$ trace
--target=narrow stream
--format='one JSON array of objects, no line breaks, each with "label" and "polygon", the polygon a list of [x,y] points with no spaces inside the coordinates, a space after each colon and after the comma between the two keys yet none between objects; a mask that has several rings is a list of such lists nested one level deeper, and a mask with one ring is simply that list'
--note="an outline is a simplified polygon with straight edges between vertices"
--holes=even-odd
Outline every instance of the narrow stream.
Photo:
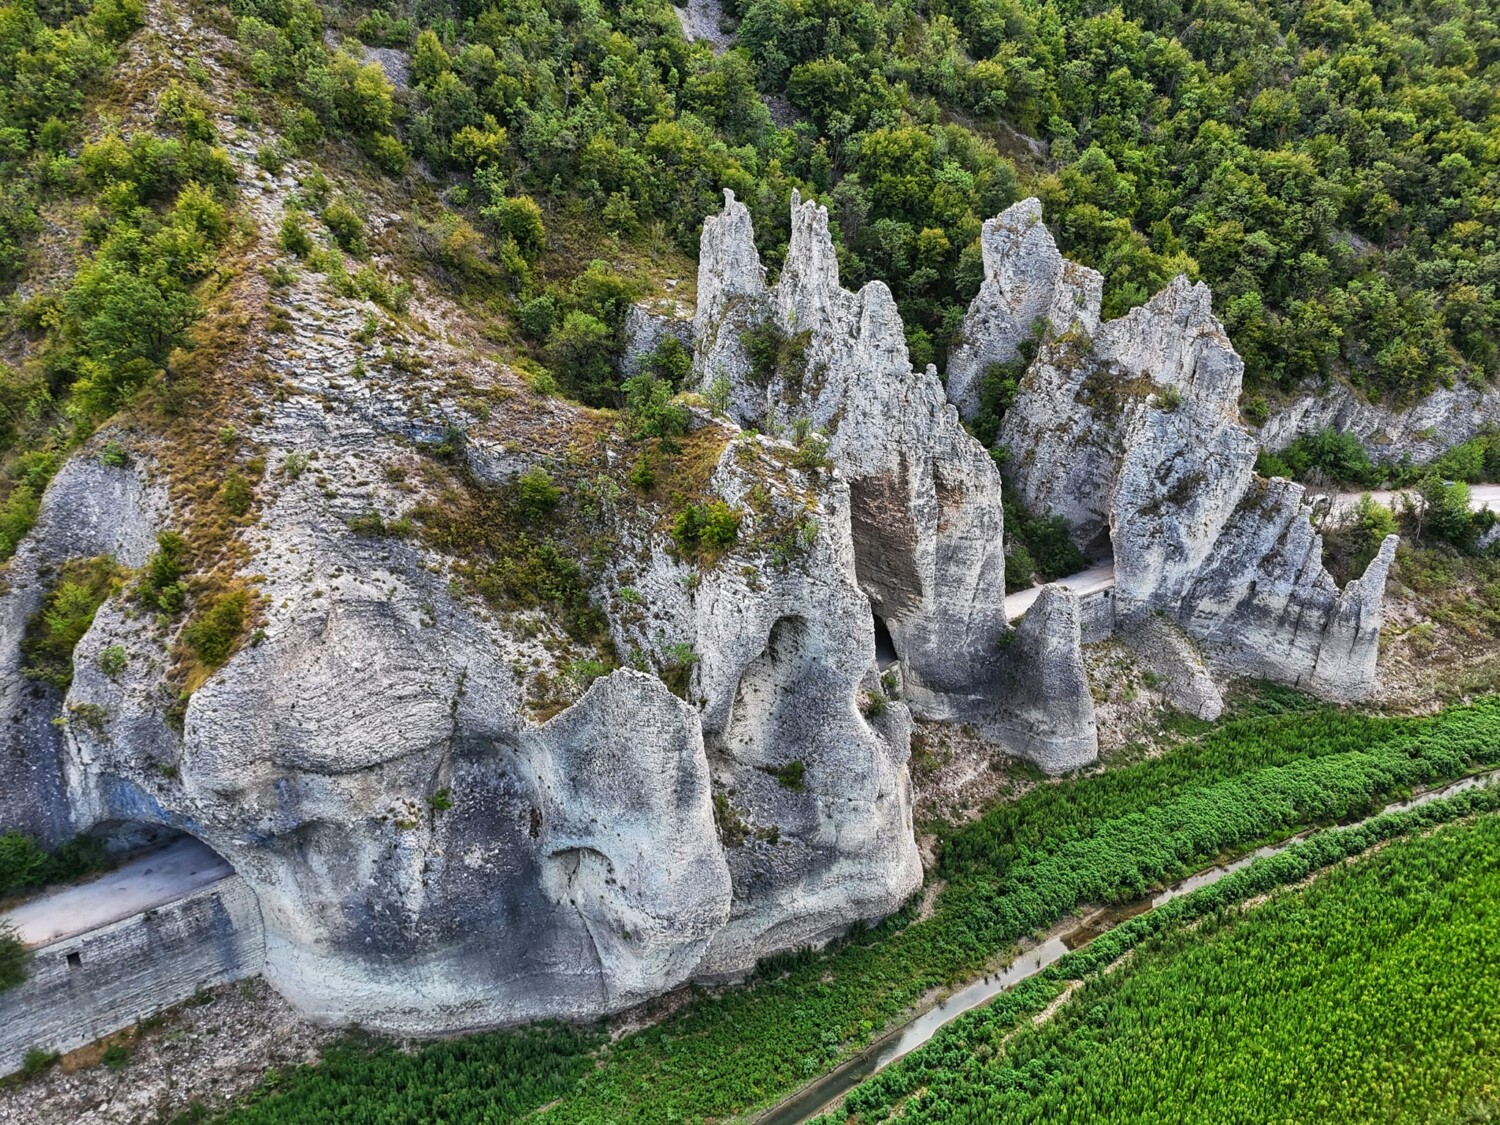
[{"label": "narrow stream", "polygon": [[[1005,970],[976,980],[890,1033],[755,1119],[753,1125],[802,1125],[867,1078],[925,1044],[942,1026],[1038,973],[1125,920],[1150,911],[1211,884],[1261,858],[1278,854],[1311,834],[1306,831],[1274,845],[1262,847],[1230,863],[1211,867],[1171,885],[1152,897],[1100,911],[1068,931],[1022,952]],[[1493,783],[1500,770],[1469,776],[1447,785],[1383,807],[1378,815],[1411,809],[1474,787]]]}]

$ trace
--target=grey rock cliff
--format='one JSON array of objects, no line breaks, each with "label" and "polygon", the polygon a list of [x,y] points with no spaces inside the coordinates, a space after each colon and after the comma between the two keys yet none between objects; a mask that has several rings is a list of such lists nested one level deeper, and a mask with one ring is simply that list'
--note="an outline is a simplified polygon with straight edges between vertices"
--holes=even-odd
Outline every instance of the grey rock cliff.
[{"label": "grey rock cliff", "polygon": [[980,406],[979,382],[987,367],[1017,358],[1019,345],[1036,329],[1046,336],[1057,336],[1076,328],[1089,335],[1098,328],[1103,278],[1095,271],[1064,259],[1042,222],[1041,201],[1029,197],[982,224],[981,243],[984,277],[980,292],[968,309],[959,340],[950,353],[946,376],[947,393],[965,418],[972,418]]},{"label": "grey rock cliff", "polygon": [[1371,691],[1388,551],[1372,562],[1366,576],[1341,594],[1321,563],[1321,546],[1299,486],[1255,477],[1255,443],[1237,414],[1244,366],[1212,311],[1209,290],[1179,277],[1144,305],[1087,333],[1082,318],[1071,330],[1042,344],[1001,427],[1011,478],[1030,508],[1062,514],[1089,551],[1114,558],[1116,625],[1127,633],[1160,612],[1177,621],[1222,671],[1266,676],[1337,699],[1362,698]]},{"label": "grey rock cliff", "polygon": [[1274,407],[1268,419],[1255,432],[1259,444],[1271,450],[1282,450],[1298,437],[1329,429],[1356,435],[1374,462],[1398,461],[1405,457],[1418,464],[1428,463],[1447,450],[1484,432],[1500,428],[1500,387],[1463,383],[1437,390],[1411,403],[1383,403],[1370,401],[1361,391],[1339,380],[1327,385],[1308,385],[1292,400]]},{"label": "grey rock cliff", "polygon": [[[302,1011],[319,1019],[417,1033],[618,1011],[691,980],[739,977],[766,954],[828,938],[897,909],[921,882],[907,774],[911,720],[899,701],[871,720],[861,710],[876,658],[869,603],[855,582],[848,485],[834,473],[796,469],[792,446],[719,427],[694,437],[722,447],[706,487],[741,514],[740,541],[712,564],[683,560],[653,514],[632,503],[602,502],[596,520],[619,544],[594,596],[605,603],[630,584],[634,609],[609,620],[620,653],[691,652],[693,670],[681,700],[655,676],[623,667],[542,723],[528,711],[523,681],[536,667],[564,679],[559,628],[535,610],[521,620],[492,614],[460,591],[449,560],[414,540],[354,534],[348,521],[373,509],[393,519],[412,498],[393,483],[415,473],[410,443],[442,435],[440,422],[411,414],[416,389],[327,377],[352,365],[342,343],[281,358],[287,392],[267,400],[253,434],[269,465],[257,523],[246,532],[243,574],[254,576],[261,631],[189,697],[179,728],[169,720],[173,635],[122,596],[105,603],[76,651],[73,688],[44,715],[79,706],[102,720],[72,723],[38,754],[52,763],[69,828],[119,832],[152,825],[193,833],[226,858],[254,893],[265,923],[265,977]],[[139,485],[156,503],[110,501],[128,536],[101,518],[43,521],[29,550],[49,558],[116,548],[128,563],[143,563],[156,529],[179,520],[158,491]],[[466,471],[479,482],[505,482],[538,457],[467,417]],[[539,399],[529,423],[574,428],[573,407]],[[442,367],[468,361],[434,344],[427,396],[442,402]],[[57,496],[71,495],[73,479],[95,481],[103,470],[80,460],[58,477]],[[106,675],[97,655],[114,644],[130,654],[123,670]],[[299,455],[315,455],[316,472],[281,471]],[[501,373],[464,366],[468,386]],[[331,307],[356,327],[364,309]]]},{"label": "grey rock cliff", "polygon": [[138,467],[114,468],[99,463],[95,446],[64,464],[45,492],[37,525],[6,568],[0,598],[0,700],[5,720],[4,776],[0,788],[0,824],[54,845],[77,831],[74,811],[68,800],[62,753],[62,731],[55,722],[63,703],[58,691],[25,676],[20,643],[29,620],[40,609],[47,585],[65,560],[108,555],[127,567],[145,563],[167,502],[163,491],[151,485]]},{"label": "grey rock cliff", "polygon": [[[841,286],[825,208],[792,195],[790,240],[781,276],[774,287],[766,286],[747,209],[728,192],[723,212],[705,221],[701,250],[694,372],[700,388],[728,381],[730,412],[738,423],[779,432],[805,427],[826,435],[828,458],[849,483],[855,577],[895,643],[907,699],[926,717],[987,721],[996,714],[1008,629],[1004,613],[1004,524],[999,473],[986,451],[966,433],[934,370],[913,371],[899,314],[888,287],[875,280],[853,294]],[[1093,737],[1088,729],[1058,728],[1058,753],[1037,751],[1040,727],[1015,750],[1044,759],[1073,759],[1078,743]],[[769,368],[749,353],[758,335],[763,352],[776,348],[776,362]],[[1081,654],[1073,654],[1081,683]]]}]

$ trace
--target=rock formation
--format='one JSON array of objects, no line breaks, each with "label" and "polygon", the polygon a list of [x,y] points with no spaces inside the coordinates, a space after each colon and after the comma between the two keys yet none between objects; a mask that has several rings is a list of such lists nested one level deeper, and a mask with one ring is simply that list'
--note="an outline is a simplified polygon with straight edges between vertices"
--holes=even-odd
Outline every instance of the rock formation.
[{"label": "rock formation", "polygon": [[0,700],[5,718],[4,774],[0,789],[0,825],[50,842],[69,837],[78,829],[69,800],[63,766],[63,729],[54,722],[62,710],[61,692],[25,675],[21,642],[29,622],[40,609],[45,590],[64,561],[110,555],[129,567],[143,564],[153,544],[152,524],[167,504],[162,490],[149,484],[139,469],[101,465],[96,444],[67,463],[58,473],[45,494],[37,526],[6,566],[0,602]]},{"label": "rock formation", "polygon": [[968,309],[959,340],[950,353],[946,374],[947,395],[967,418],[979,409],[979,382],[987,367],[1016,359],[1020,344],[1038,328],[1056,337],[1076,327],[1087,336],[1098,329],[1103,278],[1095,271],[1064,259],[1042,221],[1041,203],[1032,197],[982,224],[981,245],[984,274],[980,292]]},{"label": "rock formation", "polygon": [[[216,578],[253,592],[252,618],[230,660],[191,680],[182,672],[185,618],[147,611],[130,585],[104,603],[77,649],[67,698],[35,688],[21,673],[20,640],[58,563],[105,553],[140,568],[162,528],[189,528],[198,513],[173,493],[146,437],[118,431],[134,467],[109,468],[84,449],[53,480],[36,530],[8,567],[0,679],[21,764],[0,787],[5,822],[52,840],[85,829],[126,836],[155,827],[194,834],[226,858],[253,891],[264,922],[266,977],[302,1010],[324,1019],[416,1033],[617,1011],[688,981],[740,977],[766,954],[816,942],[894,910],[920,883],[907,770],[913,714],[972,723],[1003,747],[1058,773],[1093,761],[1098,743],[1081,653],[1084,603],[1063,588],[1044,589],[1014,630],[1005,620],[1003,486],[993,457],[967,433],[935,370],[913,371],[891,292],[877,281],[852,294],[841,286],[824,208],[793,197],[791,243],[777,284],[766,283],[746,209],[731,196],[703,228],[692,380],[730,419],[697,414],[667,488],[651,501],[631,492],[640,444],[597,414],[530,392],[518,377],[432,336],[399,372],[363,327],[375,306],[329,295],[306,273],[282,296],[295,350],[254,338],[252,401],[226,433],[257,480],[256,507],[218,556]],[[1061,260],[1030,201],[985,224],[985,286],[970,310],[949,390],[970,411],[977,379],[1040,325],[1041,342],[1004,429],[1016,483],[1031,506],[1062,512],[1092,549],[1116,558],[1115,615],[1146,660],[1187,666],[1173,690],[1184,706],[1207,718],[1221,702],[1193,646],[1219,670],[1286,680],[1337,700],[1369,690],[1390,542],[1362,578],[1339,591],[1324,570],[1298,486],[1253,477],[1253,448],[1234,410],[1242,370],[1201,289],[1179,281],[1125,318],[1100,324],[1098,276]],[[468,492],[492,497],[538,466],[554,471],[581,523],[571,560],[546,539],[554,569],[591,557],[583,593],[609,635],[584,647],[544,608],[482,600],[471,582],[477,563],[421,536],[378,534],[422,502],[440,524]],[[696,547],[680,521],[709,509],[732,530]],[[283,215],[272,193],[256,197],[254,218],[274,230]],[[876,636],[890,636],[894,666],[877,664]],[[662,334],[638,317],[640,340]]]},{"label": "rock formation", "polygon": [[1500,429],[1500,387],[1463,382],[1450,387],[1442,387],[1408,404],[1373,402],[1360,390],[1339,380],[1327,385],[1313,383],[1301,387],[1294,398],[1273,405],[1266,421],[1255,432],[1259,444],[1271,450],[1282,450],[1300,436],[1311,435],[1327,429],[1356,436],[1372,460],[1378,463],[1408,459],[1417,464],[1429,463],[1454,446],[1486,432]]},{"label": "rock formation", "polygon": [[[1256,446],[1237,414],[1244,366],[1212,311],[1208,288],[1179,277],[1142,307],[1097,326],[1097,289],[1071,327],[1044,339],[1000,430],[1011,478],[1030,508],[1062,514],[1089,552],[1114,558],[1116,627],[1128,631],[1158,611],[1178,621],[1222,670],[1274,678],[1341,701],[1365,697],[1372,686],[1384,580],[1395,544],[1389,541],[1361,580],[1341,593],[1322,565],[1321,548],[1298,484],[1258,479],[1253,470]],[[982,307],[994,294],[983,290],[968,314],[970,324],[993,320]],[[986,259],[997,276],[1016,275],[1022,267]],[[1018,204],[1002,217],[1010,216],[1031,214],[1028,204]],[[1015,240],[994,253],[1024,252]]]},{"label": "rock formation", "polygon": [[[778,432],[826,434],[827,456],[850,484],[855,575],[898,653],[906,697],[927,717],[975,721],[1002,739],[1015,729],[1029,732],[1013,749],[1062,770],[1093,759],[1097,750],[1088,693],[1064,699],[1058,693],[1082,684],[1082,655],[1027,631],[1020,643],[1048,645],[1047,657],[1028,666],[1056,673],[1011,692],[1000,690],[1001,681],[1014,682],[1022,663],[1001,646],[1012,640],[1004,614],[1004,525],[999,472],[983,447],[965,432],[934,368],[916,373],[910,363],[901,320],[888,287],[876,280],[854,294],[842,288],[825,208],[792,195],[790,243],[779,282],[768,288],[755,246],[748,210],[727,191],[724,212],[705,221],[700,264],[694,369],[700,388],[719,386],[737,423]],[[1049,695],[1057,704],[1050,723],[1038,724],[1008,710],[1027,695]]]}]

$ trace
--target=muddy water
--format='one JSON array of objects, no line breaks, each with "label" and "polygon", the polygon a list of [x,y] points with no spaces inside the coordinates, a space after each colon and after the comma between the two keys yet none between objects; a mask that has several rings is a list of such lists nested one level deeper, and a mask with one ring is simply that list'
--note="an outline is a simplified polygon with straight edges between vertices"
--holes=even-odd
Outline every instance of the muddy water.
[{"label": "muddy water", "polygon": [[[939,1028],[1036,974],[1118,924],[1210,885],[1264,857],[1278,854],[1311,834],[1303,833],[1271,846],[1262,847],[1232,862],[1203,870],[1178,882],[1151,897],[1098,912],[1072,928],[1020,953],[1006,969],[970,983],[766,1112],[754,1119],[755,1125],[800,1125],[824,1110],[864,1080],[929,1041]],[[1408,810],[1467,789],[1495,782],[1500,770],[1464,778],[1451,784],[1384,807],[1378,815]]]}]

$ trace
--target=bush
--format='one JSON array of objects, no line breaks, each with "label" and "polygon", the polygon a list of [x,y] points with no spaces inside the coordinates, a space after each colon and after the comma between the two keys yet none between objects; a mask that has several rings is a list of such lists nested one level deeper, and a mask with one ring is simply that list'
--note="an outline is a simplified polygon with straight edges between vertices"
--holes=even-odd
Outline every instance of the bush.
[{"label": "bush", "polygon": [[1026,545],[1017,543],[1005,554],[1005,577],[1007,594],[1033,586],[1037,566]]},{"label": "bush", "polygon": [[279,230],[278,245],[280,249],[300,259],[306,258],[314,248],[313,240],[296,213],[289,212],[284,216]]},{"label": "bush", "polygon": [[325,208],[322,214],[322,219],[337,244],[345,251],[357,257],[364,257],[367,252],[365,225],[361,217],[350,205],[342,201],[334,201]]},{"label": "bush", "polygon": [[253,492],[247,479],[237,470],[231,470],[226,476],[220,487],[220,497],[226,509],[234,516],[243,516],[249,512],[253,501]]},{"label": "bush", "polygon": [[[0,922],[0,993],[19,984],[25,980],[26,954],[24,946],[15,928],[7,922]],[[38,1073],[45,1065],[34,1071],[30,1069],[32,1061],[32,1052],[27,1052],[25,1067],[29,1073]]]},{"label": "bush", "polygon": [[779,766],[762,766],[763,771],[773,777],[784,787],[793,791],[800,792],[805,789],[805,763],[801,760],[794,760]]},{"label": "bush", "polygon": [[703,549],[714,552],[725,550],[737,541],[741,516],[722,500],[715,499],[706,502],[692,505],[679,512],[674,521],[672,535],[679,548],[686,552],[693,553]]},{"label": "bush", "polygon": [[112,678],[118,676],[126,667],[128,663],[128,653],[124,646],[116,644],[108,646],[101,650],[97,659],[99,669]]},{"label": "bush", "polygon": [[170,530],[159,533],[157,537],[157,549],[148,560],[144,575],[136,591],[138,597],[150,607],[170,615],[179,614],[186,605],[187,588],[182,580],[187,568],[188,544],[181,534]]},{"label": "bush", "polygon": [[66,842],[49,852],[43,851],[31,837],[12,830],[0,835],[0,898],[28,889],[72,880],[101,868],[107,861],[102,843],[93,837],[81,836]]},{"label": "bush", "polygon": [[561,323],[550,332],[545,352],[545,363],[571,393],[588,403],[595,405],[608,405],[616,390],[614,369],[618,346],[614,332],[601,320],[587,312],[575,310],[568,312]]},{"label": "bush", "polygon": [[217,669],[227,661],[246,625],[250,604],[249,594],[242,589],[218,595],[206,610],[184,630],[184,639],[201,662],[211,669]]},{"label": "bush", "polygon": [[1361,575],[1379,549],[1386,536],[1397,533],[1397,519],[1391,509],[1375,501],[1369,494],[1364,494],[1353,510],[1343,520],[1322,529],[1324,565],[1340,584]]},{"label": "bush", "polygon": [[111,558],[101,557],[87,560],[70,560],[63,564],[58,580],[48,591],[38,612],[28,624],[21,643],[25,675],[65,691],[73,679],[72,657],[74,648],[92,624],[99,606],[119,588],[119,571]]},{"label": "bush", "polygon": [[530,522],[536,522],[546,517],[555,508],[561,497],[561,490],[556,486],[550,473],[542,466],[535,466],[526,470],[518,476],[515,487],[517,507],[524,519]]},{"label": "bush", "polygon": [[524,261],[529,264],[535,264],[545,252],[547,243],[541,208],[528,195],[514,198],[503,199],[481,209],[481,214],[493,223],[502,236],[512,240]]},{"label": "bush", "polygon": [[1371,463],[1356,435],[1325,429],[1315,434],[1301,436],[1280,453],[1272,453],[1262,450],[1257,459],[1256,470],[1264,477],[1276,476],[1323,485],[1363,486],[1369,487],[1379,483],[1383,473]]},{"label": "bush", "polygon": [[557,320],[558,306],[555,297],[550,294],[544,294],[524,303],[517,314],[522,331],[531,339],[541,341],[547,338]]},{"label": "bush", "polygon": [[672,402],[673,392],[670,384],[649,371],[642,372],[624,381],[622,388],[625,395],[627,411],[634,424],[634,435],[636,439],[651,437],[669,439],[687,433],[689,417],[686,409]]},{"label": "bush", "polygon": [[60,1054],[34,1047],[27,1050],[24,1059],[21,1073],[28,1078],[35,1077],[43,1073],[57,1063],[60,1059]]}]

